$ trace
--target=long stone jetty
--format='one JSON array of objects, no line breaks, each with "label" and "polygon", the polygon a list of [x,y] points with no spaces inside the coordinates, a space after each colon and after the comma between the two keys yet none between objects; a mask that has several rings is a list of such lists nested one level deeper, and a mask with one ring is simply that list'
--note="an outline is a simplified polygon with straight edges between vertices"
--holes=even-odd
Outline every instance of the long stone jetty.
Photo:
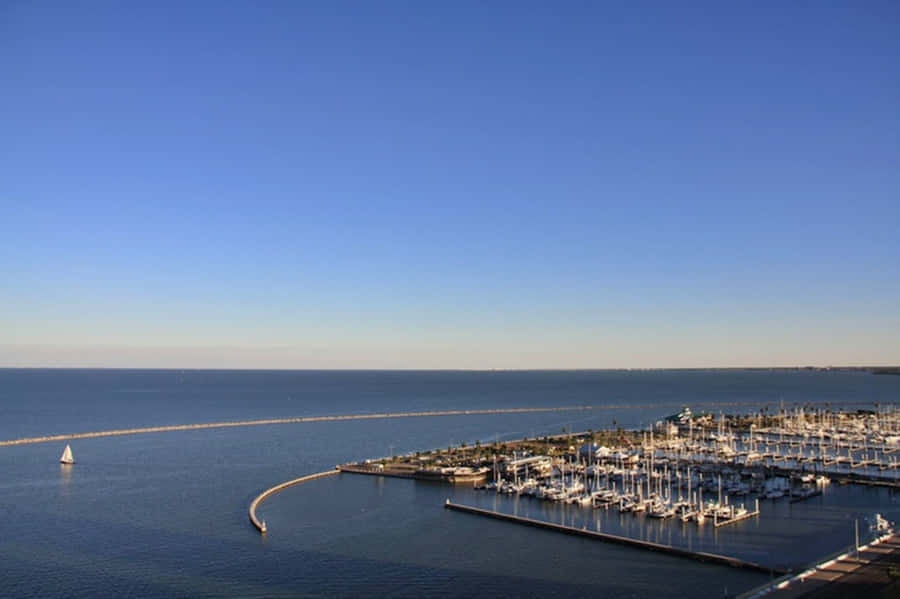
[{"label": "long stone jetty", "polygon": [[[426,417],[480,415],[548,412],[617,410],[624,409],[642,409],[676,407],[683,404],[670,402],[649,404],[611,404],[584,406],[539,407],[433,411],[316,416],[221,422],[173,425],[111,430],[93,432],[69,433],[9,440],[0,440],[0,447],[104,437],[180,431],[253,426],[355,420]],[[759,402],[736,401],[738,402],[699,402],[698,406],[708,408],[758,406]],[[847,401],[842,404],[871,404],[871,402],[855,401]]]},{"label": "long stone jetty", "polygon": [[563,407],[539,407],[430,411],[314,416],[237,421],[190,424],[173,425],[64,434],[0,441],[0,447],[116,436],[195,430],[271,425],[343,421],[390,419],[395,418],[416,418],[429,417],[512,414],[594,410],[595,406],[565,406]]}]

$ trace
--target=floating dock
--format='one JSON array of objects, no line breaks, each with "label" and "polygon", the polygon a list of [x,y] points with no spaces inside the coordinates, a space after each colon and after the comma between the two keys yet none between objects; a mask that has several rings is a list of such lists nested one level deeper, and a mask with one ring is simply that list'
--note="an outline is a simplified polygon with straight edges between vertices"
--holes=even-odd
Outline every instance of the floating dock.
[{"label": "floating dock", "polygon": [[745,514],[720,519],[717,514],[714,514],[714,528],[718,528],[724,526],[736,523],[760,515],[759,506],[759,501],[757,498],[755,511],[743,513]]},{"label": "floating dock", "polygon": [[782,575],[788,573],[784,570],[770,567],[736,558],[710,553],[693,551],[672,546],[589,530],[566,526],[545,521],[518,516],[450,502],[448,498],[445,504],[446,509],[468,513],[516,523],[594,539],[658,552],[680,557],[690,558],[698,561],[714,563],[770,574]]}]

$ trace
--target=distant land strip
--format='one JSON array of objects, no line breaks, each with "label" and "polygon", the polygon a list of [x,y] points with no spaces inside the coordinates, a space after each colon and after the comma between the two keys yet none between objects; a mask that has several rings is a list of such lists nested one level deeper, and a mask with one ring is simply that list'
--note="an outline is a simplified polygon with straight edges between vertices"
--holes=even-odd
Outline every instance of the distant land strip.
[{"label": "distant land strip", "polygon": [[400,418],[505,414],[594,410],[595,406],[565,406],[563,407],[540,407],[433,411],[315,416],[253,420],[160,426],[78,433],[65,434],[0,441],[0,447],[93,438],[180,431],[284,424]]}]

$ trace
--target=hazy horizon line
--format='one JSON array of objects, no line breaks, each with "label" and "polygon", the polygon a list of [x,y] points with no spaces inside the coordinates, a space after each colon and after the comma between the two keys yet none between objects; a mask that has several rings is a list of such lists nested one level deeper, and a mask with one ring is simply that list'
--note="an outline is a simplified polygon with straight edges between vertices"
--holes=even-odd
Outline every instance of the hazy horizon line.
[{"label": "hazy horizon line", "polygon": [[276,367],[264,368],[242,367],[218,367],[172,366],[160,367],[138,366],[106,366],[42,365],[14,366],[0,365],[0,370],[105,370],[182,371],[232,371],[255,372],[478,372],[582,372],[639,371],[683,371],[716,370],[842,370],[890,369],[900,368],[900,364],[831,364],[827,365],[807,364],[792,365],[744,366],[737,365],[731,366],[637,367],[541,367],[519,368],[362,368],[345,367],[295,368]]}]

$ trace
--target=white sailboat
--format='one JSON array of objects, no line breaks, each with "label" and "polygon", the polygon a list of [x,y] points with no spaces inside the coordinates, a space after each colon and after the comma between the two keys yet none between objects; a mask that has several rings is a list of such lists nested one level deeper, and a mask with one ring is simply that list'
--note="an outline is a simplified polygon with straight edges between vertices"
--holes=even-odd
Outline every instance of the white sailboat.
[{"label": "white sailboat", "polygon": [[74,460],[70,445],[67,444],[61,457],[60,462],[64,464],[74,464]]}]

